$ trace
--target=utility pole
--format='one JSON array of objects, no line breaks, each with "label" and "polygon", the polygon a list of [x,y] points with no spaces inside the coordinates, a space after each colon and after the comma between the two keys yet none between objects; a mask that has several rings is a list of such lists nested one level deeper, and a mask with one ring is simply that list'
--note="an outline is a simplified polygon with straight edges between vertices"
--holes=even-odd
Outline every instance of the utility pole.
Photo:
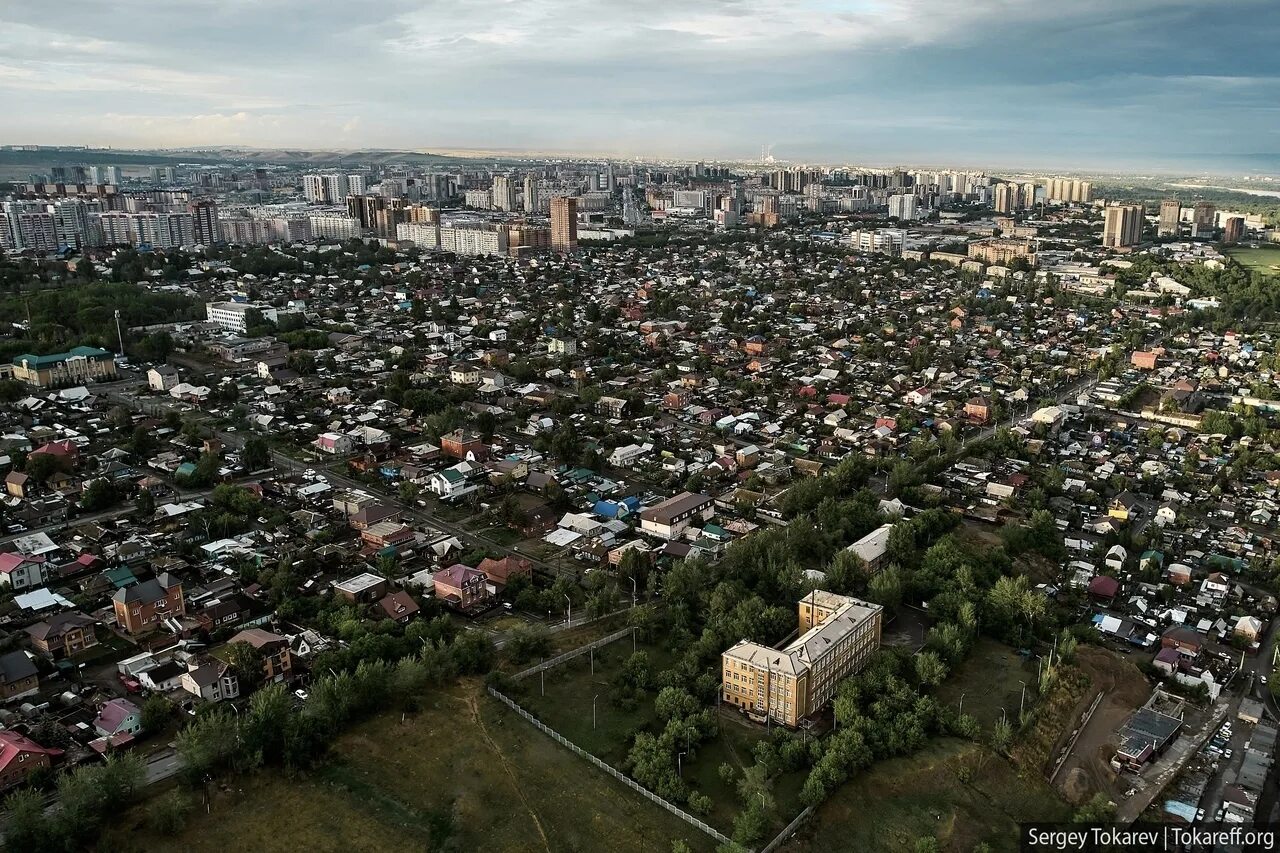
[{"label": "utility pole", "polygon": [[119,345],[119,353],[123,358],[124,354],[124,350],[122,332],[120,322],[120,312],[118,308],[114,312],[114,317],[117,330]]},{"label": "utility pole", "polygon": [[598,698],[598,694],[593,696],[593,730],[595,730],[597,726],[596,701]]}]

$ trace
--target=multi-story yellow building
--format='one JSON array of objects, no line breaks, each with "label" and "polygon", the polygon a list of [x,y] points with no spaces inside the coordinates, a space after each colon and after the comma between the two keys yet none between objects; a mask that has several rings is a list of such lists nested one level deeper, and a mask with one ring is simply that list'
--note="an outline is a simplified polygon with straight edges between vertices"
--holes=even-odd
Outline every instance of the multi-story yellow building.
[{"label": "multi-story yellow building", "polygon": [[43,388],[63,386],[87,382],[114,379],[117,374],[114,354],[104,349],[82,346],[68,352],[45,355],[23,354],[12,358],[12,375],[17,380]]},{"label": "multi-story yellow building", "polygon": [[969,258],[980,260],[986,264],[1007,265],[1019,257],[1026,258],[1029,264],[1034,265],[1036,261],[1033,242],[1029,239],[1015,238],[987,238],[969,244],[967,252]]},{"label": "multi-story yellow building", "polygon": [[799,601],[798,612],[800,637],[783,649],[772,649],[744,639],[722,654],[722,701],[741,710],[756,721],[773,720],[789,727],[797,727],[802,719],[820,710],[832,699],[839,681],[863,667],[880,645],[882,609],[879,605],[817,589]]}]

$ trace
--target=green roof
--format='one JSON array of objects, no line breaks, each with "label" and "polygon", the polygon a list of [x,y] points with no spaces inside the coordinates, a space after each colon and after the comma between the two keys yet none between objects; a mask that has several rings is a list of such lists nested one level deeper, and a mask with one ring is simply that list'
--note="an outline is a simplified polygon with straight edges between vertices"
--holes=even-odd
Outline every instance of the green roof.
[{"label": "green roof", "polygon": [[107,570],[103,573],[107,580],[114,585],[117,589],[121,589],[137,582],[137,579],[131,569],[123,566]]},{"label": "green roof", "polygon": [[68,352],[43,355],[23,354],[13,357],[12,364],[20,365],[26,362],[36,369],[57,365],[73,357],[80,357],[98,360],[115,357],[110,351],[96,347],[79,346]]}]

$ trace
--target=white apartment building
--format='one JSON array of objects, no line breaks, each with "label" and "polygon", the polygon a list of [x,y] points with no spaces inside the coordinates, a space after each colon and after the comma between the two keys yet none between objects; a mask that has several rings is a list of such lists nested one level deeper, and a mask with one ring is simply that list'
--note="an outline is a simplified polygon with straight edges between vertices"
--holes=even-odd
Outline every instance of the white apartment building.
[{"label": "white apartment building", "polygon": [[362,232],[361,226],[358,219],[342,214],[316,214],[309,217],[312,236],[317,239],[347,239],[360,237]]}]

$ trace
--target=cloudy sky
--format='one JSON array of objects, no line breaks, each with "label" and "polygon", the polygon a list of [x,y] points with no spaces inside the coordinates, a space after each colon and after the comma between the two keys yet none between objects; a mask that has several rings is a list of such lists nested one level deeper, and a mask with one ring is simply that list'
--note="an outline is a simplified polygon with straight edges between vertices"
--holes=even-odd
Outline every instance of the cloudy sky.
[{"label": "cloudy sky", "polygon": [[765,143],[782,159],[815,162],[937,163],[1085,167],[1196,162],[1206,166],[1236,155],[1280,152],[1280,18],[1273,0],[450,0],[117,0],[113,2],[0,0],[0,143],[82,144],[143,147],[225,145],[434,150],[468,148],[719,158],[756,158]]}]

